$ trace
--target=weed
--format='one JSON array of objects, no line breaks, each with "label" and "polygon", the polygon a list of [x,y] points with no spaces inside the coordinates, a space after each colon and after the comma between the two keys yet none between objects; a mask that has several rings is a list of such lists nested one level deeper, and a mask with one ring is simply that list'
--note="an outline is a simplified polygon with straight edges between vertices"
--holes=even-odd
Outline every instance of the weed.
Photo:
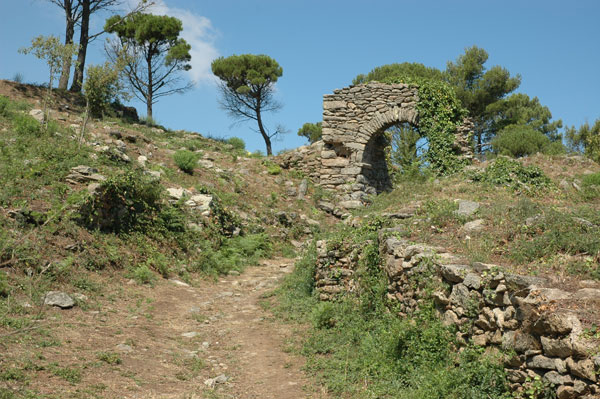
[{"label": "weed", "polygon": [[499,157],[482,172],[473,173],[469,176],[472,180],[477,181],[484,182],[495,185],[505,186],[517,191],[529,194],[537,194],[541,191],[546,190],[552,186],[552,182],[543,172],[538,166],[524,166],[517,161],[504,157]]},{"label": "weed", "polygon": [[189,174],[193,174],[194,169],[198,161],[198,155],[193,152],[185,150],[180,150],[175,152],[173,156],[174,161],[178,168],[184,172]]},{"label": "weed", "polygon": [[233,146],[234,149],[239,150],[245,150],[245,143],[243,139],[236,137],[232,137],[228,139],[227,138],[227,143]]},{"label": "weed", "polygon": [[132,278],[140,284],[147,284],[152,285],[156,279],[155,275],[146,264],[141,264],[143,265],[139,265],[132,270],[131,273]]},{"label": "weed", "polygon": [[119,354],[112,352],[100,352],[98,353],[97,354],[97,359],[106,363],[110,365],[117,365],[122,363],[122,359],[120,358]]},{"label": "weed", "polygon": [[56,363],[49,365],[49,368],[54,375],[57,376],[74,385],[82,381],[81,371],[77,368],[73,367],[59,367]]},{"label": "weed", "polygon": [[29,115],[23,114],[17,114],[14,118],[13,123],[13,127],[15,132],[21,135],[38,135],[41,131],[41,125],[36,119]]}]

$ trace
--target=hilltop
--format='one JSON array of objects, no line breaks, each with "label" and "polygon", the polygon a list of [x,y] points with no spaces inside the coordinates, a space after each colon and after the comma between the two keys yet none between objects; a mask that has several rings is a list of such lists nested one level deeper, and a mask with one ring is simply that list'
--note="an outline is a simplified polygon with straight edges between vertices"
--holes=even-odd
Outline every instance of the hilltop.
[{"label": "hilltop", "polygon": [[361,198],[361,208],[343,209],[334,194],[320,187],[314,173],[305,171],[322,142],[271,158],[247,152],[241,139],[226,140],[146,124],[121,105],[113,116],[88,122],[84,134],[81,99],[54,92],[48,125],[43,125],[41,88],[0,80],[0,344],[5,355],[0,359],[0,398],[36,397],[160,398],[379,397],[543,398],[598,397],[600,274],[600,166],[580,155],[536,155],[516,160],[504,157],[474,163],[452,176],[415,175],[396,178],[393,190]]}]

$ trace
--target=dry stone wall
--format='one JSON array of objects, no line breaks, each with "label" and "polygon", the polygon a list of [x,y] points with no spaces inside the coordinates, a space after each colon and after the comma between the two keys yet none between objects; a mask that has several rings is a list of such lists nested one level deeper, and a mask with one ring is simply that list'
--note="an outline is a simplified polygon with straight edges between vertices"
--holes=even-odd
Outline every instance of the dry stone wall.
[{"label": "dry stone wall", "polygon": [[[293,167],[304,171],[323,187],[336,193],[337,203],[341,208],[350,209],[362,207],[370,194],[376,194],[391,188],[391,184],[385,152],[388,143],[382,133],[391,126],[405,122],[418,128],[419,119],[417,105],[419,99],[417,87],[404,84],[384,84],[370,81],[370,83],[339,89],[330,94],[324,96],[323,105],[322,141],[313,147],[302,147],[280,157],[280,164],[285,168]],[[471,140],[473,124],[467,120],[458,128],[454,145],[456,152],[467,158],[473,158]]]},{"label": "dry stone wall", "polygon": [[[484,347],[505,350],[505,370],[514,390],[520,390],[531,380],[539,377],[554,385],[558,399],[581,398],[600,398],[600,356],[598,340],[586,335],[578,315],[561,307],[561,299],[568,297],[584,298],[600,300],[600,290],[585,288],[573,294],[556,289],[544,288],[545,280],[541,278],[503,273],[499,267],[477,263],[469,265],[442,249],[422,244],[414,244],[389,235],[390,229],[380,232],[379,245],[383,268],[388,279],[388,298],[400,302],[401,316],[415,312],[423,302],[434,300],[436,308],[445,324],[456,326],[457,342],[461,345],[473,344]],[[316,286],[321,300],[331,300],[356,290],[355,270],[364,244],[342,245],[337,243],[334,249],[327,241],[318,241],[317,246],[318,257],[316,275]]]}]

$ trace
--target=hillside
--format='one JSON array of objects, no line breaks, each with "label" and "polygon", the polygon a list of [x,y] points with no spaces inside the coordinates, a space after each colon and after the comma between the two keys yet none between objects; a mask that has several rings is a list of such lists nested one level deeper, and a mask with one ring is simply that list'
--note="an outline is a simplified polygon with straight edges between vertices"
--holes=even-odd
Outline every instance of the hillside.
[{"label": "hillside", "polygon": [[239,139],[225,140],[113,118],[89,121],[81,138],[82,119],[77,99],[54,93],[48,126],[40,125],[41,94],[36,87],[0,80],[0,296],[0,398],[288,398],[365,397],[454,398],[598,398],[600,298],[600,166],[580,155],[536,155],[516,161],[503,157],[472,165],[450,177],[418,176],[398,180],[391,191],[368,198],[360,209],[340,210],[335,196],[320,187],[302,167],[302,162],[315,162],[313,150],[305,148],[271,158],[248,153]]}]

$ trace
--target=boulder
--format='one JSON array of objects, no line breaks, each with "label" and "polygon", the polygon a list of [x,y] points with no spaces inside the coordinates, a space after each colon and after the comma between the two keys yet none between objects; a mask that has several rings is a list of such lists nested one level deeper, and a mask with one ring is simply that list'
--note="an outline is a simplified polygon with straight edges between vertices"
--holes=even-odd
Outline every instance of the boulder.
[{"label": "boulder", "polygon": [[75,305],[75,301],[67,294],[63,292],[59,291],[50,291],[45,294],[44,299],[44,305],[53,306],[60,307],[58,308],[65,309],[71,308]]},{"label": "boulder", "polygon": [[457,215],[463,217],[468,217],[473,215],[479,209],[480,205],[479,203],[471,201],[463,200],[458,200],[458,204],[459,208],[456,212]]}]

